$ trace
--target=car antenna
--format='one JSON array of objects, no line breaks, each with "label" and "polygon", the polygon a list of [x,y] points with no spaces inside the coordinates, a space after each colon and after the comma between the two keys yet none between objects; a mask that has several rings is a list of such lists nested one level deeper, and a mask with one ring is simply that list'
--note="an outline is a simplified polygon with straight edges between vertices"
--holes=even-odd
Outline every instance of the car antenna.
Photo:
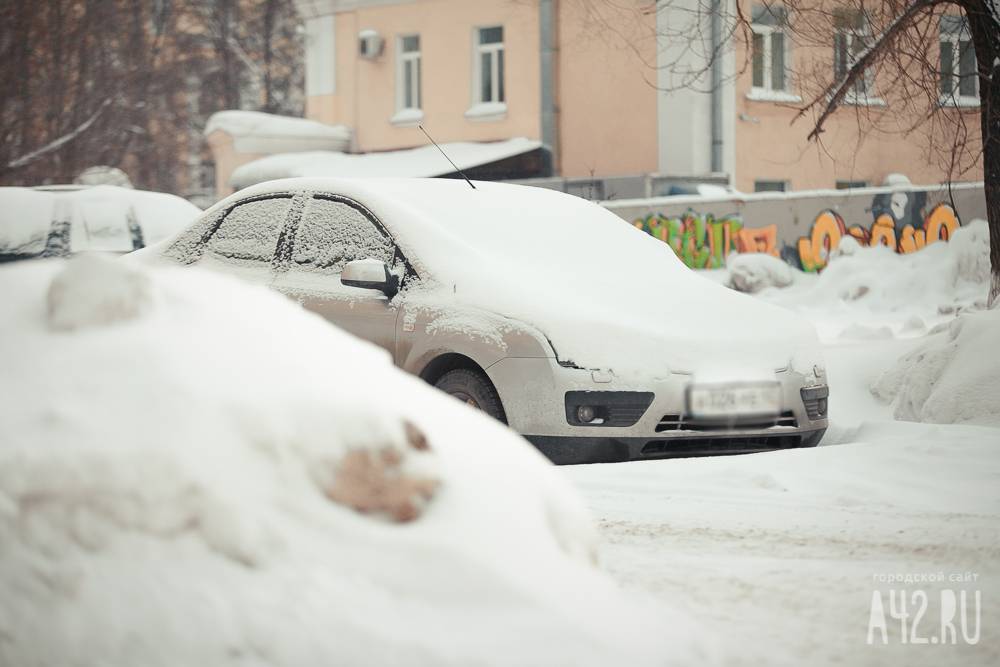
[{"label": "car antenna", "polygon": [[458,168],[456,164],[450,159],[444,151],[434,140],[424,128],[421,124],[416,125],[442,154],[455,169],[466,181],[472,189],[476,189],[475,185],[471,181],[462,170]]}]

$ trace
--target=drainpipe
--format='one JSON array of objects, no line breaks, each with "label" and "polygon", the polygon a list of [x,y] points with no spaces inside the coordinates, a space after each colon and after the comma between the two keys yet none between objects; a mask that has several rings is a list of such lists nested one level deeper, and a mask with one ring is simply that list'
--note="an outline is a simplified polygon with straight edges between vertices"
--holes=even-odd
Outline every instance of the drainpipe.
[{"label": "drainpipe", "polygon": [[721,89],[722,73],[722,57],[721,52],[722,30],[722,0],[712,0],[710,22],[711,56],[711,94],[710,98],[711,110],[711,169],[712,173],[719,173],[723,171],[722,162],[723,147],[722,128],[722,93]]},{"label": "drainpipe", "polygon": [[541,141],[549,151],[549,164],[543,167],[544,175],[558,175],[560,171],[559,154],[559,131],[556,80],[558,61],[557,28],[558,0],[539,0],[540,53],[540,87]]}]

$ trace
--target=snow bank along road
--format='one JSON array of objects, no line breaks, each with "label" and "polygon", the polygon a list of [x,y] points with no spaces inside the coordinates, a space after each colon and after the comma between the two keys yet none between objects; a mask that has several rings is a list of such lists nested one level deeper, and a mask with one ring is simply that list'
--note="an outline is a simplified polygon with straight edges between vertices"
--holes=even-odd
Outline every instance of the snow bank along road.
[{"label": "snow bank along road", "polygon": [[[961,237],[955,248],[904,257],[867,250],[842,259],[841,273],[871,276],[858,300],[831,289],[832,278],[798,275],[788,288],[765,290],[762,296],[808,314],[824,335],[831,388],[831,428],[821,448],[721,458],[676,460],[562,468],[585,496],[603,534],[600,563],[626,587],[688,612],[713,630],[723,664],[848,665],[995,665],[1000,663],[1000,433],[998,428],[1000,374],[987,349],[1000,347],[1000,312],[976,312],[962,275],[970,270]],[[868,390],[901,356],[908,372],[905,391],[944,403],[946,398],[934,395],[935,386],[967,387],[988,400],[970,424],[935,424],[893,421],[903,407],[879,403]],[[919,272],[937,290],[915,289],[913,301],[900,300],[900,280]],[[953,350],[938,374],[921,377],[919,364],[939,356],[939,350]],[[949,333],[964,317],[987,332],[977,338]],[[948,628],[950,591],[955,592],[955,644]],[[905,596],[905,635],[898,602]],[[979,358],[979,364],[963,363],[962,354]],[[925,335],[944,321],[946,331]],[[885,641],[878,621],[885,617]],[[946,624],[942,633],[942,594]],[[954,312],[973,311],[954,320]]]}]

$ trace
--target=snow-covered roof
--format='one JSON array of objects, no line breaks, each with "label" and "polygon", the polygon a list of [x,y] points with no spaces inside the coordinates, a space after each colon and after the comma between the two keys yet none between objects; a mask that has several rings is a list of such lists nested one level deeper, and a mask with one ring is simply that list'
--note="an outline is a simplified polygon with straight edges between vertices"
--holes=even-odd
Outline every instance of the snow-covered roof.
[{"label": "snow-covered roof", "polygon": [[[456,170],[435,146],[427,145],[416,148],[372,153],[354,154],[332,151],[316,151],[271,155],[239,167],[231,174],[230,183],[234,188],[239,189],[269,180],[294,177],[433,177],[452,173]],[[469,169],[526,153],[541,147],[540,141],[520,137],[497,142],[454,142],[441,144],[441,148],[460,169]]]},{"label": "snow-covered roof", "polygon": [[345,150],[349,145],[351,138],[351,129],[343,125],[329,125],[312,120],[253,111],[225,110],[213,114],[209,119],[204,131],[206,137],[218,129],[234,137],[235,148],[240,152],[269,154],[307,150]]}]

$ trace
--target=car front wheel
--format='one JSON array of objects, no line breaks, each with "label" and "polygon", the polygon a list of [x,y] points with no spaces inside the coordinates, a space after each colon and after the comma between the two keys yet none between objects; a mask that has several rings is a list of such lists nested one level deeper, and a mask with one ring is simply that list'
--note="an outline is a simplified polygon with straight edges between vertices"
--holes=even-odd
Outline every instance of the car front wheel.
[{"label": "car front wheel", "polygon": [[505,414],[498,393],[486,376],[480,372],[469,369],[455,369],[444,374],[435,384],[437,388],[475,408],[479,409],[501,422],[506,423]]}]

